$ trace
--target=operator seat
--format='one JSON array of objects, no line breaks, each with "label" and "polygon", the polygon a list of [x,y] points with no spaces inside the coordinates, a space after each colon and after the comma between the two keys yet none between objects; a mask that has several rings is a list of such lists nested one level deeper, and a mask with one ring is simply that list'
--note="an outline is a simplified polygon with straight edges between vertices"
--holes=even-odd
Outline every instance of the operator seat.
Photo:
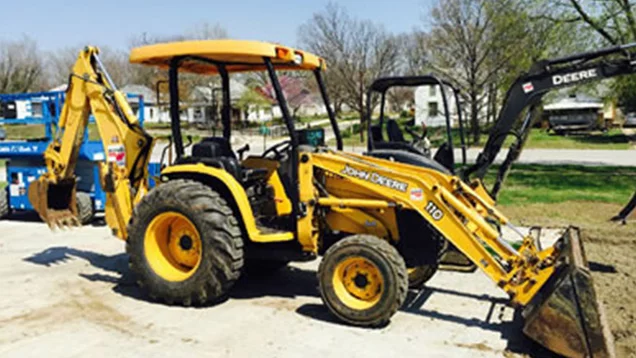
[{"label": "operator seat", "polygon": [[398,124],[395,120],[391,119],[387,121],[387,133],[389,141],[392,142],[406,143],[406,141],[402,132]]},{"label": "operator seat", "polygon": [[373,137],[373,148],[372,152],[366,155],[376,156],[373,153],[380,150],[393,150],[395,151],[399,150],[423,156],[426,156],[423,152],[406,141],[402,132],[398,124],[395,120],[391,119],[387,121],[386,128],[388,139],[388,141],[383,141],[381,127],[377,126],[371,126],[371,134]]},{"label": "operator seat", "polygon": [[202,163],[217,168],[223,169],[232,175],[236,179],[246,187],[257,181],[264,179],[268,171],[264,169],[243,168],[235,153],[231,148],[229,141],[222,137],[207,137],[192,146],[192,155],[188,157],[183,157],[176,164],[189,164]]}]

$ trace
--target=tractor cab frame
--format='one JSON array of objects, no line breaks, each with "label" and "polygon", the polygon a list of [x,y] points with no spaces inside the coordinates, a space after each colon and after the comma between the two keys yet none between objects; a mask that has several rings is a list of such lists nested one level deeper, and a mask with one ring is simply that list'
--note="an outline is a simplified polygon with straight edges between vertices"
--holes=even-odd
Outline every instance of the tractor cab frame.
[{"label": "tractor cab frame", "polygon": [[[367,94],[368,136],[368,153],[373,156],[383,158],[392,158],[397,161],[434,168],[441,166],[454,174],[456,167],[454,153],[452,123],[450,104],[447,94],[449,89],[455,103],[462,154],[462,164],[466,165],[466,145],[459,90],[450,83],[434,75],[430,75],[395,77],[387,77],[376,79],[369,88]],[[412,88],[422,86],[438,86],[442,100],[443,113],[445,120],[446,141],[438,148],[436,153],[433,157],[433,161],[429,160],[431,155],[415,145],[416,138],[425,139],[426,132],[419,135],[411,128],[405,127],[406,131],[414,138],[413,142],[407,142],[396,120],[387,118],[386,109],[387,94],[391,88],[407,87]],[[380,95],[380,110],[378,120],[372,122],[373,97]]]},{"label": "tractor cab frame", "polygon": [[[278,71],[308,71],[313,73],[326,109],[335,138],[337,150],[342,150],[343,144],[336,117],[331,106],[322,74],[326,67],[324,60],[310,53],[282,46],[250,41],[232,40],[215,40],[211,41],[192,41],[152,45],[132,50],[130,58],[132,63],[155,66],[168,69],[168,79],[171,129],[175,154],[175,159],[172,164],[188,164],[201,163],[222,168],[229,172],[240,182],[244,184],[258,178],[264,170],[260,168],[245,168],[241,162],[244,152],[249,150],[249,144],[234,151],[231,145],[232,128],[231,115],[230,74],[237,73],[266,71],[282,114],[282,118],[290,139],[274,144],[264,151],[262,157],[272,157],[280,162],[286,175],[281,175],[281,180],[284,184],[286,193],[291,202],[291,210],[286,227],[294,233],[302,209],[299,201],[298,170],[299,147],[303,145],[324,145],[324,129],[320,128],[297,130],[278,76]],[[201,75],[218,75],[221,80],[221,116],[222,136],[204,138],[198,143],[192,144],[192,155],[185,154],[180,116],[180,74],[185,72]]]}]

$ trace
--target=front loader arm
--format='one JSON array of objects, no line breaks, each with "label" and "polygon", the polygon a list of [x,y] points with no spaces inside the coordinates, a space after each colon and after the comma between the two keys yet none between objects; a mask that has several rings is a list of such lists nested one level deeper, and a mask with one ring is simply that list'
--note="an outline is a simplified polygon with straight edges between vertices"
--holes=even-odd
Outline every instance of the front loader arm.
[{"label": "front loader arm", "polygon": [[100,164],[101,183],[107,195],[106,212],[106,221],[116,235],[123,239],[126,238],[126,226],[132,213],[134,202],[148,191],[148,173],[147,169],[153,143],[153,138],[144,131],[122,93],[117,90],[99,59],[97,48],[87,47],[80,53],[72,70],[56,137],[44,153],[47,172],[29,187],[29,198],[41,218],[51,226],[64,226],[77,224],[75,202],[75,169],[80,149],[89,120],[89,115],[93,114],[106,155],[106,162]]}]

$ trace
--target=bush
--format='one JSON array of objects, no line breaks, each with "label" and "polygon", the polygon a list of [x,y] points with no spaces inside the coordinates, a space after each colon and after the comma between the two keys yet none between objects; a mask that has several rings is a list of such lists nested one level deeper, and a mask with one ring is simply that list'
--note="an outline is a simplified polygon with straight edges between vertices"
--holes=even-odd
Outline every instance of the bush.
[{"label": "bush", "polygon": [[342,132],[341,131],[341,136],[343,139],[350,138],[352,137],[352,133],[350,129],[347,129]]}]

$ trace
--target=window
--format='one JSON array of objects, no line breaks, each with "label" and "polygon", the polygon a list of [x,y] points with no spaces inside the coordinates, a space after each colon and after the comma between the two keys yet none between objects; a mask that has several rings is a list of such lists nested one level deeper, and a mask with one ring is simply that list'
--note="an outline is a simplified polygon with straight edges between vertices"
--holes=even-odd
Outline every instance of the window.
[{"label": "window", "polygon": [[429,85],[429,97],[433,97],[436,96],[436,87],[435,85],[431,85],[430,87]]},{"label": "window", "polygon": [[429,117],[433,117],[438,116],[438,103],[436,102],[429,102],[428,105],[428,113]]}]

